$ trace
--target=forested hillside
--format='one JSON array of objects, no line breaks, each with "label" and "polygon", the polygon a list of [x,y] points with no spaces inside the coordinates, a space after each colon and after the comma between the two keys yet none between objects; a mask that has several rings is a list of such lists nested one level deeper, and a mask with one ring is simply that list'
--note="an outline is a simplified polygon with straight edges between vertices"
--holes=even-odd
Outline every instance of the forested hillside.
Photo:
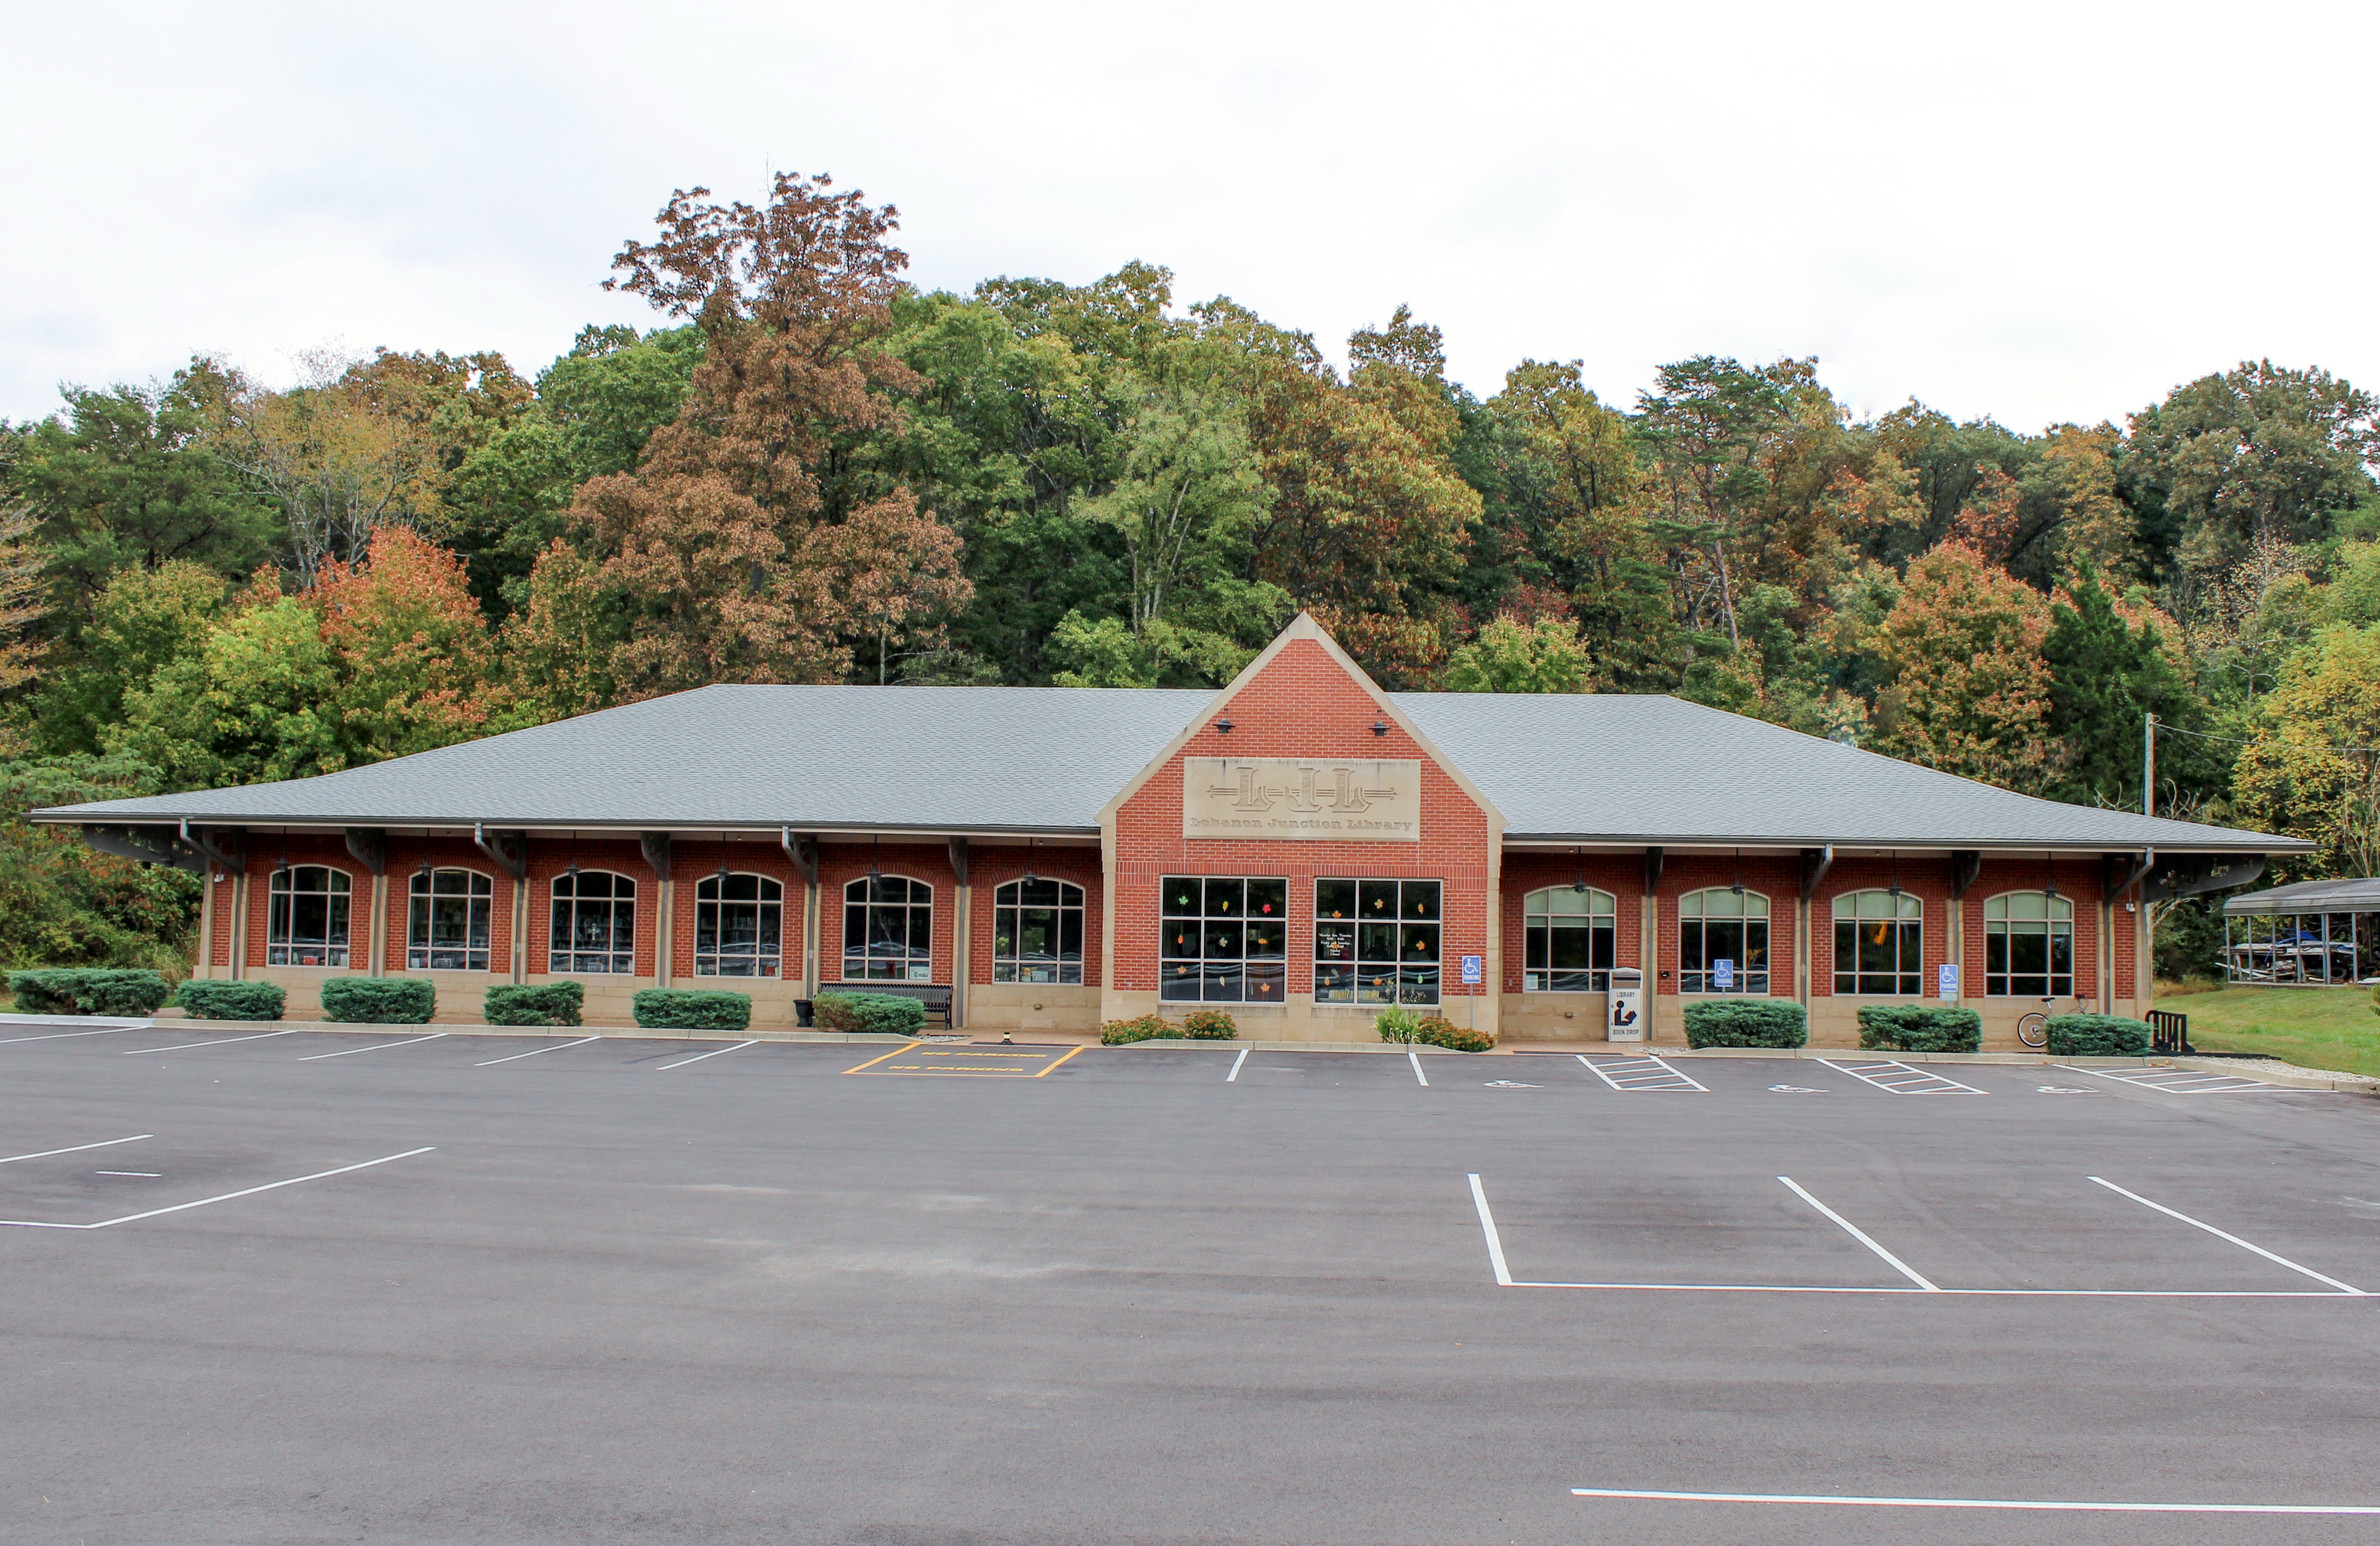
[{"label": "forested hillside", "polygon": [[[611,284],[653,304],[654,328],[593,327],[532,377],[491,352],[315,356],[286,390],[202,356],[152,384],[67,385],[55,416],[0,428],[1,953],[9,964],[173,961],[187,947],[195,883],[96,855],[20,819],[31,804],[311,775],[715,681],[1204,685],[1221,682],[1302,607],[1392,689],[1675,694],[2034,793],[2138,808],[2143,716],[2159,716],[2158,811],[2304,835],[2324,846],[2304,875],[2380,870],[2380,406],[2313,364],[2224,363],[2120,418],[2025,433],[1910,405],[1857,420],[1827,390],[1820,360],[1681,359],[1623,401],[1600,401],[1572,359],[1519,360],[1487,397],[1447,380],[1439,332],[1400,307],[1347,340],[1342,372],[1311,337],[1221,297],[1184,305],[1163,268],[1137,263],[1089,284],[992,277],[962,296],[906,284],[893,212],[817,179],[782,176],[764,208],[683,193],[615,257]],[[2187,918],[2164,951],[2169,972],[2205,964]]]}]

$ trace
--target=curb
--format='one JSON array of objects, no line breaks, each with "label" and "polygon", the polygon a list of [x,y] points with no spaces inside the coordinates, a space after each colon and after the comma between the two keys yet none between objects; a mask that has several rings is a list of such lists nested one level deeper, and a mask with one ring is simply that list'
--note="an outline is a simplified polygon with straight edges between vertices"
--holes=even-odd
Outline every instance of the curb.
[{"label": "curb", "polygon": [[489,1026],[474,1022],[367,1023],[176,1019],[172,1021],[113,1022],[127,1028],[148,1028],[241,1033],[273,1031],[301,1031],[314,1033],[382,1035],[439,1032],[476,1036],[556,1039],[604,1038],[614,1039],[907,1045],[919,1039],[897,1035],[759,1028],[737,1032],[710,1030],[601,1026],[556,1027]]}]

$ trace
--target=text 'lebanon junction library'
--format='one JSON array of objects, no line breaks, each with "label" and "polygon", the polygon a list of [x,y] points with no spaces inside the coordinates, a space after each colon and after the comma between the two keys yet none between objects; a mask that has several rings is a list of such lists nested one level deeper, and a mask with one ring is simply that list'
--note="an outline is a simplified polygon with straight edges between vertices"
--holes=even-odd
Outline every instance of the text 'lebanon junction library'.
[{"label": "text 'lebanon junction library'", "polygon": [[1807,1004],[1814,1045],[1854,1045],[1860,1004],[1956,996],[1983,1013],[1986,1046],[2015,1047],[2018,1018],[2045,1007],[2133,1014],[2150,994],[2143,903],[2244,884],[2300,840],[2039,800],[1663,695],[1385,694],[1311,618],[1300,616],[1223,690],[717,685],[343,772],[279,783],[44,809],[35,820],[79,825],[94,846],[206,874],[199,975],[278,982],[303,1018],[329,976],[411,974],[436,980],[443,1014],[475,1015],[485,987],[566,975],[586,984],[588,1021],[625,1022],[638,987],[712,984],[751,993],[755,1026],[795,1024],[796,1002],[835,984],[944,984],[958,1026],[1086,1032],[1102,1021],[1220,1004],[1255,1037],[1363,1040],[1382,1006],[1420,1005],[1509,1038],[1605,1039],[1616,998],[1658,1039],[1680,1037],[1683,1004],[1702,995],[1767,995]]}]

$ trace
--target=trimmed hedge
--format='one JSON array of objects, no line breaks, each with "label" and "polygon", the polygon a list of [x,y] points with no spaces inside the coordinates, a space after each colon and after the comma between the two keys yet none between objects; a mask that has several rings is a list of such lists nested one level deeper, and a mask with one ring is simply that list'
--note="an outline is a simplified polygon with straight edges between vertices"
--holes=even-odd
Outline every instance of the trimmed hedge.
[{"label": "trimmed hedge", "polygon": [[749,995],[722,991],[650,988],[638,991],[632,1000],[635,1021],[640,1028],[742,1031],[749,1028],[751,1003]]},{"label": "trimmed hedge", "polygon": [[325,1021],[347,1023],[428,1024],[435,1009],[436,993],[433,983],[423,979],[346,976],[325,979],[319,993]]},{"label": "trimmed hedge", "polygon": [[1417,1016],[1400,1005],[1383,1011],[1375,1019],[1376,1029],[1384,1042],[1434,1045],[1463,1052],[1488,1051],[1495,1045],[1493,1036],[1459,1028],[1440,1015]]},{"label": "trimmed hedge", "polygon": [[821,992],[813,999],[813,1018],[819,1027],[849,1033],[918,1035],[925,1025],[927,1007],[921,1000],[905,996],[861,992]]},{"label": "trimmed hedge", "polygon": [[585,984],[576,981],[557,981],[540,984],[521,985],[506,984],[488,988],[483,1000],[483,1020],[487,1024],[513,1026],[579,1026],[582,1022]]},{"label": "trimmed hedge", "polygon": [[1861,1048],[1871,1050],[1970,1053],[1981,1050],[1982,1021],[1978,1011],[1958,1005],[1864,1005],[1857,1010]]},{"label": "trimmed hedge", "polygon": [[122,969],[53,969],[12,971],[7,979],[19,1013],[147,1017],[164,1005],[173,992],[172,985],[155,971]]},{"label": "trimmed hedge", "polygon": [[1797,1048],[1808,1045],[1807,1015],[1802,1006],[1791,1000],[1744,997],[1713,999],[1688,1005],[1684,1011],[1684,1026],[1689,1047],[1761,1047]]},{"label": "trimmed hedge", "polygon": [[285,990],[277,984],[248,981],[191,980],[179,984],[172,1001],[193,1018],[211,1020],[275,1021],[283,1018],[286,997]]},{"label": "trimmed hedge", "polygon": [[2145,1021],[2093,1013],[2049,1017],[2047,1021],[2047,1051],[2058,1057],[2140,1057],[2148,1055],[2152,1045],[2152,1030]]}]

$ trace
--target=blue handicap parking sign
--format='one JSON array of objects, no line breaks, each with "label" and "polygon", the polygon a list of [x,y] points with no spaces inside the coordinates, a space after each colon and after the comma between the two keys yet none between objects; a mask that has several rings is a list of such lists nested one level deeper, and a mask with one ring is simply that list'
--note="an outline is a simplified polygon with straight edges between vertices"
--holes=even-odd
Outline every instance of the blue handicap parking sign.
[{"label": "blue handicap parking sign", "polygon": [[1463,955],[1461,959],[1461,982],[1465,984],[1478,984],[1484,982],[1484,957],[1477,955]]},{"label": "blue handicap parking sign", "polygon": [[1734,961],[1730,959],[1719,959],[1713,962],[1712,976],[1714,986],[1721,990],[1732,989],[1734,984]]}]

